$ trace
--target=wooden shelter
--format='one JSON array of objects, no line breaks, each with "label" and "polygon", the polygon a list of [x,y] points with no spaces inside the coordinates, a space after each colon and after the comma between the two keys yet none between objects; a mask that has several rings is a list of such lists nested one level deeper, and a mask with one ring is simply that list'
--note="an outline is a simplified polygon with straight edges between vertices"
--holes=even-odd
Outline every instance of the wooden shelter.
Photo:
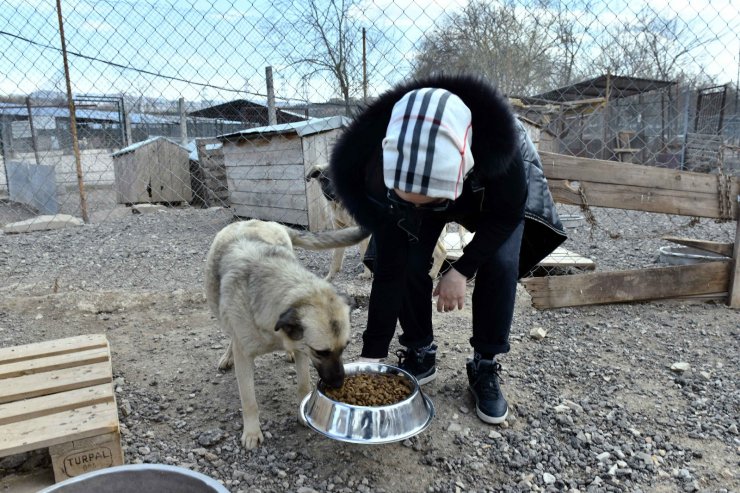
[{"label": "wooden shelter", "polygon": [[328,164],[331,149],[342,128],[349,124],[349,119],[342,116],[334,117],[254,128],[219,136],[219,140],[223,143],[223,151],[229,194],[229,201],[236,216],[275,221],[307,227],[314,232],[331,228],[325,209],[326,202],[316,181],[306,182],[307,171],[313,166]]},{"label": "wooden shelter", "polygon": [[189,158],[188,149],[165,137],[155,137],[137,143],[122,149],[112,154],[114,168],[117,202],[125,204],[142,203],[166,203],[189,202],[192,198]]}]

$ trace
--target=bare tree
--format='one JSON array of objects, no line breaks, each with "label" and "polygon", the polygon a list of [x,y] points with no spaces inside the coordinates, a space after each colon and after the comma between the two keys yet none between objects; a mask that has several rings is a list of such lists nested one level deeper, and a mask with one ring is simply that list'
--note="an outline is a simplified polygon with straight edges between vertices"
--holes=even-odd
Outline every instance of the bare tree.
[{"label": "bare tree", "polygon": [[439,72],[471,72],[480,73],[496,84],[506,94],[523,94],[548,88],[553,78],[555,62],[552,41],[548,35],[556,19],[550,12],[539,7],[545,2],[537,2],[526,16],[517,7],[516,2],[510,1],[498,5],[480,0],[475,0],[458,12],[451,14],[423,40],[416,60],[415,75],[423,75]]},{"label": "bare tree", "polygon": [[[351,100],[359,94],[362,88],[362,19],[358,0],[309,0],[302,4],[302,10],[294,8],[298,5],[291,1],[292,9],[283,9],[292,13],[272,25],[273,47],[291,65],[301,67],[301,78],[304,82],[318,74],[329,74],[332,82],[345,104],[346,111],[349,115]],[[368,29],[368,48],[371,53],[372,48],[382,41],[382,34],[372,29]]]},{"label": "bare tree", "polygon": [[[698,30],[693,30],[678,17],[665,17],[646,8],[637,14],[635,21],[612,27],[607,27],[602,38],[596,41],[600,51],[593,65],[601,72],[609,72],[622,75],[669,80],[691,80],[704,79],[702,66],[697,54],[697,49],[709,42],[697,35]],[[687,67],[699,68],[692,72],[687,71]]]}]

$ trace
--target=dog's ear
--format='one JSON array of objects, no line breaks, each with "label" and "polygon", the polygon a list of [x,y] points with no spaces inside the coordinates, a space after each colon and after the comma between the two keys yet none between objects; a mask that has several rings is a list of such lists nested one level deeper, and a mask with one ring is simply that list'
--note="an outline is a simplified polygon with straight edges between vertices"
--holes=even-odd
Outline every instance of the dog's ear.
[{"label": "dog's ear", "polygon": [[323,174],[323,170],[320,166],[316,165],[315,165],[310,168],[309,172],[306,176],[306,180],[307,182],[312,180],[313,179],[317,179]]},{"label": "dog's ear", "polygon": [[291,307],[280,315],[275,327],[275,331],[283,330],[290,339],[295,340],[300,340],[303,336],[304,329],[301,323],[299,316],[298,311],[295,307]]}]

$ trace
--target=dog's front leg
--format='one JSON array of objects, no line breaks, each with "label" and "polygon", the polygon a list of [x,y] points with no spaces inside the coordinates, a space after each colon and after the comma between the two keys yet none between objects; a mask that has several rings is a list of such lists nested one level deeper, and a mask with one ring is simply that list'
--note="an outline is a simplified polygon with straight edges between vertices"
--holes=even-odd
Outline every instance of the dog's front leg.
[{"label": "dog's front leg", "polygon": [[436,279],[440,271],[447,256],[447,252],[441,237],[437,242],[434,249],[433,254],[433,264],[429,272],[429,276],[433,279]]},{"label": "dog's front leg", "polygon": [[218,369],[222,371],[226,371],[234,366],[234,361],[232,345],[232,341],[230,340],[228,345],[224,353],[220,359],[218,365]]},{"label": "dog's front leg", "polygon": [[295,364],[297,376],[297,395],[299,404],[306,395],[311,391],[310,368],[310,364],[309,357],[304,353],[300,351],[294,351],[295,360]]},{"label": "dog's front leg", "polygon": [[363,261],[368,245],[369,241],[366,237],[366,239],[361,241],[359,245],[360,261],[363,268],[363,271],[358,277],[362,279],[372,279],[372,272],[365,266]]},{"label": "dog's front leg", "polygon": [[235,369],[242,407],[243,423],[243,431],[241,439],[242,445],[247,449],[252,449],[261,443],[264,439],[259,423],[259,412],[256,400],[254,385],[254,357],[244,354],[237,342],[233,348]]},{"label": "dog's front leg", "polygon": [[343,263],[345,248],[336,248],[334,250],[331,264],[329,272],[325,278],[325,280],[330,281],[334,279],[334,278],[341,270]]},{"label": "dog's front leg", "polygon": [[[302,402],[303,398],[311,391],[310,370],[309,360],[308,356],[300,351],[296,351],[294,352],[297,377],[297,394],[299,406]],[[307,426],[299,410],[298,416],[298,420],[302,425]]]}]

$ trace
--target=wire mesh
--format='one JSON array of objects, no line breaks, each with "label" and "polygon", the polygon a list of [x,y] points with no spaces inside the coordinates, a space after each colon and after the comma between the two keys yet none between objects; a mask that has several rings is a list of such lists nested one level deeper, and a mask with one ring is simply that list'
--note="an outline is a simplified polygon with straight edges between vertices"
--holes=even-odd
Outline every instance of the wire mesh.
[{"label": "wire mesh", "polygon": [[[98,0],[53,2],[0,0],[0,223],[4,226],[45,215],[81,217],[95,228],[135,204],[157,204],[196,212],[224,206],[230,216],[267,219],[316,230],[333,227],[330,205],[317,180],[306,180],[312,169],[326,167],[333,143],[360,107],[400,81],[437,72],[472,72],[486,77],[506,94],[541,150],[590,158],[728,176],[740,171],[740,119],[738,83],[740,79],[740,8],[734,2],[622,2],[526,0],[478,1],[308,0],[304,2],[203,0],[179,1]],[[605,270],[654,264],[662,235],[680,233],[723,242],[733,241],[734,224],[707,219],[559,204],[570,238],[563,247]],[[31,280],[21,259],[6,259],[1,266],[9,286],[51,283],[41,275]],[[117,258],[112,239],[101,232],[99,248],[110,248],[110,259]],[[5,235],[3,242],[42,241],[36,236],[22,240]],[[545,275],[560,273],[560,268],[545,268]],[[178,267],[171,265],[173,279],[178,277]],[[613,250],[630,253],[613,258]],[[581,269],[575,260],[568,269]]]}]

